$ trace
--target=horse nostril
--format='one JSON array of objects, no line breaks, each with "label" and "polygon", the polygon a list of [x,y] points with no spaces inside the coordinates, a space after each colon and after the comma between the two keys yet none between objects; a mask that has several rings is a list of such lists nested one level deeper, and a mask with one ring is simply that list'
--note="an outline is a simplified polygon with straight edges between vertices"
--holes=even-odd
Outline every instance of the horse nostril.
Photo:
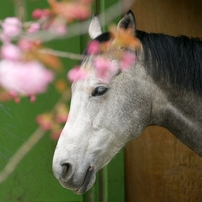
[{"label": "horse nostril", "polygon": [[67,178],[69,170],[70,170],[71,164],[69,163],[66,163],[62,164],[62,169],[61,178],[64,180]]}]

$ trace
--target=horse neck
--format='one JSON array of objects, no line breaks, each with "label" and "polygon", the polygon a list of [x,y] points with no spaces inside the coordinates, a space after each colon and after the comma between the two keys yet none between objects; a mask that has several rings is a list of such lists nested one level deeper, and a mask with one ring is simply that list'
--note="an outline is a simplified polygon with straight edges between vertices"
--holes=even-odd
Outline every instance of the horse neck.
[{"label": "horse neck", "polygon": [[153,82],[152,93],[153,97],[152,112],[152,125],[157,125],[162,126],[166,128],[191,149],[199,155],[202,156],[202,97],[191,92],[183,92],[172,87],[166,89],[158,88]]},{"label": "horse neck", "polygon": [[150,89],[152,98],[152,124],[159,125],[165,127],[184,143],[201,156],[202,156],[202,78],[202,62],[201,58],[202,50],[202,41],[195,39],[191,39],[187,37],[173,37],[161,34],[150,34],[140,31],[136,34],[142,43],[143,47],[143,59],[144,68],[151,79],[148,85]]}]

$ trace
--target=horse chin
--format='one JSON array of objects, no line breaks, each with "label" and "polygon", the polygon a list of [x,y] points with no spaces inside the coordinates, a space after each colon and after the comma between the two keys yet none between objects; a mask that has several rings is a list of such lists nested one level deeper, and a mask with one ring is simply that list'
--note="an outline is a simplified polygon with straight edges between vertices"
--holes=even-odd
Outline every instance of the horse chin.
[{"label": "horse chin", "polygon": [[95,181],[96,177],[96,175],[94,174],[88,177],[86,176],[82,184],[79,188],[80,189],[74,190],[74,193],[79,195],[83,194],[90,189],[93,185]]},{"label": "horse chin", "polygon": [[61,180],[59,180],[60,184],[65,188],[71,190],[76,194],[80,195],[83,194],[91,188],[95,182],[96,178],[96,175],[94,171],[90,171],[88,170],[80,186],[78,187],[80,188],[74,189],[70,188],[68,183],[65,182]]}]

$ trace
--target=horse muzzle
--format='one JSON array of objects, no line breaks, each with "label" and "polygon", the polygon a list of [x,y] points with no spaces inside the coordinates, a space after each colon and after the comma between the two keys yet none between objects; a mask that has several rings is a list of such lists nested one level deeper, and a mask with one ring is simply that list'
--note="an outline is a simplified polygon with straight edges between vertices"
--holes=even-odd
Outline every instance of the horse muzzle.
[{"label": "horse muzzle", "polygon": [[63,187],[71,190],[75,193],[78,194],[82,194],[84,193],[91,188],[95,180],[95,172],[94,165],[91,163],[88,164],[85,168],[83,172],[76,172],[73,167],[70,163],[65,163],[55,168],[53,166],[53,171],[55,176]]}]

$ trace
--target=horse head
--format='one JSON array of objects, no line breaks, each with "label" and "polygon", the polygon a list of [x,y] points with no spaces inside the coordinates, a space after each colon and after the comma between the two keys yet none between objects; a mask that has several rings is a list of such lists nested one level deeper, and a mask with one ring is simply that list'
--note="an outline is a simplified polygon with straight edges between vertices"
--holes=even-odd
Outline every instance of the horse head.
[{"label": "horse head", "polygon": [[[148,124],[151,110],[151,104],[148,78],[147,77],[141,61],[141,45],[138,51],[135,47],[126,48],[118,47],[118,52],[130,53],[134,55],[136,59],[127,70],[122,70],[121,64],[115,53],[112,53],[111,47],[117,39],[117,36],[103,40],[108,42],[108,52],[99,51],[99,53],[90,55],[87,53],[81,65],[82,70],[88,70],[88,76],[84,79],[74,81],[72,85],[72,96],[69,117],[58,141],[53,160],[53,171],[55,176],[64,187],[73,191],[78,194],[82,194],[91,188],[95,181],[96,177],[96,172],[105,166],[119,151],[127,142],[136,137],[143,131]],[[122,29],[129,32],[134,39],[136,30],[135,19],[132,12],[128,12],[117,25],[117,33]],[[103,57],[113,65],[113,71],[109,71],[106,78],[97,76],[94,65],[96,60],[101,56]],[[98,18],[94,16],[89,27],[89,35],[94,40],[99,40],[102,44],[102,38],[107,35],[103,33]]]}]

